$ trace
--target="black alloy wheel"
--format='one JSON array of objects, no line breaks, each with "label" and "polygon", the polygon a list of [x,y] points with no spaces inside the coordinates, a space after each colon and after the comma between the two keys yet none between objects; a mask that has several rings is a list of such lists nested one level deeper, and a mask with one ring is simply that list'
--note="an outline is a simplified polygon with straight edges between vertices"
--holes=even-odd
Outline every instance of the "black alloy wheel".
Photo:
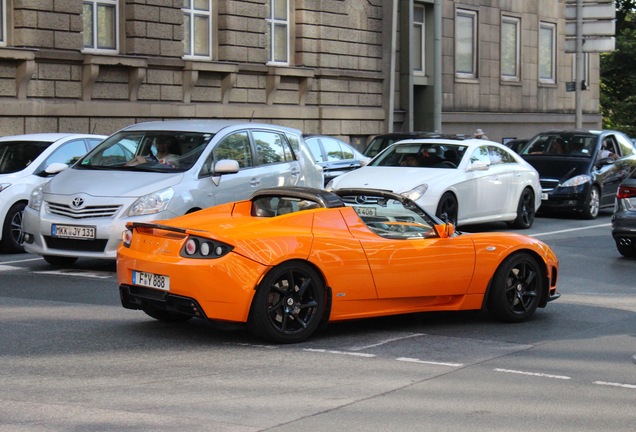
[{"label": "black alloy wheel", "polygon": [[22,228],[23,213],[26,206],[26,202],[17,202],[9,208],[2,227],[2,239],[1,246],[2,250],[8,253],[20,253],[24,252],[23,244],[24,242],[24,234]]},{"label": "black alloy wheel", "polygon": [[522,193],[519,200],[517,210],[517,217],[510,225],[515,228],[522,229],[528,229],[532,227],[535,217],[536,211],[534,203],[535,196],[533,192],[530,188],[525,188]]},{"label": "black alloy wheel", "polygon": [[443,215],[445,214],[449,222],[457,226],[458,214],[458,203],[455,195],[449,192],[445,192],[441,197],[435,214],[440,219],[444,220]]},{"label": "black alloy wheel", "polygon": [[253,334],[261,338],[278,343],[296,343],[307,339],[320,325],[324,311],[325,286],[322,279],[311,266],[302,262],[288,262],[275,267],[267,274],[258,287],[253,300],[248,321],[248,327]]},{"label": "black alloy wheel", "polygon": [[536,310],[540,301],[545,281],[542,269],[536,258],[526,252],[520,252],[510,256],[504,260],[497,270],[493,278],[487,302],[489,313],[498,320],[511,323],[524,321],[531,317]]}]

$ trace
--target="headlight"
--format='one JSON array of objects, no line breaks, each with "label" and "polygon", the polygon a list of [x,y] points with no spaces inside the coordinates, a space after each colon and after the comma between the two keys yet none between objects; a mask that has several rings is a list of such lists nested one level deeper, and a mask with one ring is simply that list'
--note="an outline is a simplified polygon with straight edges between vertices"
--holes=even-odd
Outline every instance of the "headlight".
[{"label": "headlight", "polygon": [[168,188],[141,197],[134,202],[128,213],[129,216],[137,216],[142,215],[155,214],[165,210],[173,196],[174,192],[172,188]]},{"label": "headlight", "polygon": [[591,182],[591,177],[588,175],[581,175],[571,178],[562,184],[561,183],[561,187],[574,187],[582,185]]},{"label": "headlight", "polygon": [[31,192],[30,198],[28,203],[28,207],[32,208],[34,210],[38,211],[42,208],[41,207],[43,200],[43,196],[42,192],[43,188],[44,185],[41,185],[37,187]]},{"label": "headlight", "polygon": [[422,184],[408,191],[401,193],[401,195],[402,195],[412,200],[412,201],[416,201],[424,195],[428,188],[428,184]]},{"label": "headlight", "polygon": [[1,192],[11,186],[11,184],[7,183],[3,183],[1,184],[0,185],[0,192]]},{"label": "headlight", "polygon": [[122,232],[122,241],[125,247],[130,247],[132,240],[133,234],[133,230],[129,228],[128,228]]}]

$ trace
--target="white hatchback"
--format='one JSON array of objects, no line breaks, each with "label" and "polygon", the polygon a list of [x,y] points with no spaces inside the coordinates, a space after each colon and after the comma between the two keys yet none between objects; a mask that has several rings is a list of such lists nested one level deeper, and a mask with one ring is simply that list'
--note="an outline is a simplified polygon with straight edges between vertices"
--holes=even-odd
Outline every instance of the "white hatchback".
[{"label": "white hatchback", "polygon": [[115,259],[126,223],[168,219],[215,205],[248,198],[256,189],[279,186],[305,186],[321,188],[324,184],[322,170],[314,164],[300,131],[290,128],[264,124],[219,120],[176,120],[134,124],[115,133],[86,155],[70,169],[62,171],[48,183],[35,189],[24,213],[23,228],[25,234],[24,247],[29,252],[41,255],[52,265],[70,265],[80,257]]},{"label": "white hatchback", "polygon": [[0,228],[0,245],[3,251],[11,253],[18,253],[23,251],[22,216],[32,190],[50,179],[51,174],[46,172],[46,168],[53,163],[60,163],[71,165],[88,151],[101,142],[107,136],[88,134],[64,133],[39,133],[0,137],[0,220],[3,224]]},{"label": "white hatchback", "polygon": [[537,171],[517,154],[499,143],[478,139],[457,140],[451,139],[432,138],[400,141],[387,148],[379,154],[366,166],[337,177],[327,185],[326,189],[359,188],[385,189],[408,196],[428,211],[459,225],[501,221],[509,223],[513,227],[525,229],[532,226],[536,212],[541,204],[541,188]]}]

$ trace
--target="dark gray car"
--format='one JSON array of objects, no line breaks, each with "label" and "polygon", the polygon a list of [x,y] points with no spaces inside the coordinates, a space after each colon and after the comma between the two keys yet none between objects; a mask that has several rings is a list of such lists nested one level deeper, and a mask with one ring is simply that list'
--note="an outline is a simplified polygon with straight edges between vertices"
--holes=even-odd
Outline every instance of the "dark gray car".
[{"label": "dark gray car", "polygon": [[634,170],[629,178],[622,183],[619,187],[616,196],[616,203],[614,213],[612,219],[612,235],[616,243],[616,246],[620,254],[626,257],[636,257],[636,170]]}]

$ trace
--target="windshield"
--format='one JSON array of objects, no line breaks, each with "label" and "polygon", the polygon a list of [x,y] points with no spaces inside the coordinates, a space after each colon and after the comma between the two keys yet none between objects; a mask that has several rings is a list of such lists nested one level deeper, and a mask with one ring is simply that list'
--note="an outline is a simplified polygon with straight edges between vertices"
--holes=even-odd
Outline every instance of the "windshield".
[{"label": "windshield", "polygon": [[80,160],[76,167],[84,169],[133,170],[167,172],[182,172],[191,168],[198,159],[213,135],[209,133],[192,132],[148,131],[124,131],[111,136]]},{"label": "windshield", "polygon": [[51,142],[31,141],[7,141],[5,142],[0,142],[0,174],[5,174],[18,172],[22,170],[32,163],[45,149],[51,145]]},{"label": "windshield", "polygon": [[451,169],[457,168],[468,146],[463,145],[428,143],[405,143],[403,144],[395,144],[380,155],[369,164],[371,166],[384,166],[395,167],[400,166]]},{"label": "windshield", "polygon": [[540,134],[528,142],[521,152],[522,155],[539,155],[554,156],[556,155],[589,158],[595,154],[595,146],[598,138],[596,135],[587,133],[555,133],[551,134]]}]

